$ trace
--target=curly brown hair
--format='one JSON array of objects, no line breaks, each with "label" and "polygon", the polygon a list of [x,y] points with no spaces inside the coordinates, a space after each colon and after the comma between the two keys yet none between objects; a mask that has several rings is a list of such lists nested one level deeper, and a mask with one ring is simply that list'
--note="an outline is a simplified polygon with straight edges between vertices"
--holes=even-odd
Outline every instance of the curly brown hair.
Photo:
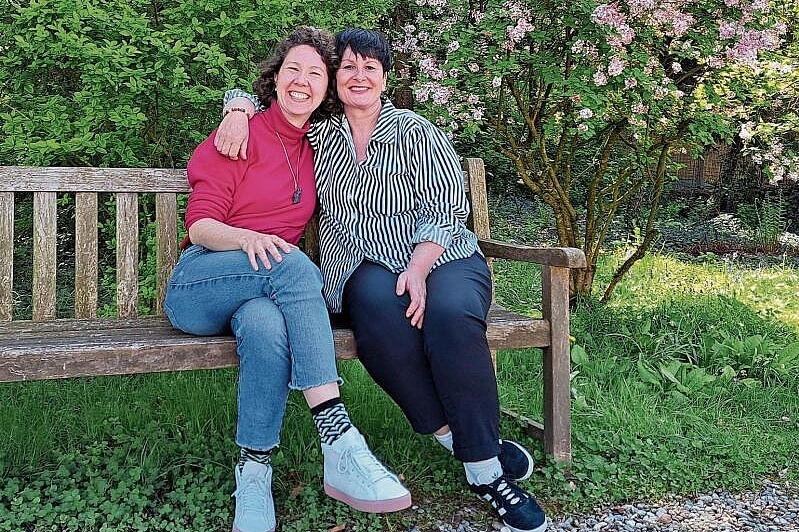
[{"label": "curly brown hair", "polygon": [[321,104],[312,114],[310,118],[314,121],[327,118],[338,111],[340,104],[336,90],[336,71],[340,64],[340,59],[335,50],[334,38],[332,34],[324,30],[308,26],[298,26],[288,36],[277,44],[271,57],[259,65],[261,73],[253,84],[254,91],[264,107],[269,107],[277,98],[275,78],[290,50],[297,46],[306,45],[312,47],[319,54],[326,66],[328,78],[328,86],[325,98]]}]

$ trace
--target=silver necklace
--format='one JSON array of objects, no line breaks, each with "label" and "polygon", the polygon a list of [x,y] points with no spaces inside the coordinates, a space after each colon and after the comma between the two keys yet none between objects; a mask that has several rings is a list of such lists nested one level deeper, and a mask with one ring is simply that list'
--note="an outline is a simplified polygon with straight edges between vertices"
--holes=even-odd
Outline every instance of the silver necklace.
[{"label": "silver necklace", "polygon": [[298,204],[301,200],[302,190],[299,186],[298,177],[300,169],[301,159],[301,149],[298,150],[297,167],[296,173],[292,166],[284,143],[279,133],[275,130],[276,135],[282,147],[287,165],[288,165],[293,181],[294,187],[294,191],[292,197],[292,204]]}]

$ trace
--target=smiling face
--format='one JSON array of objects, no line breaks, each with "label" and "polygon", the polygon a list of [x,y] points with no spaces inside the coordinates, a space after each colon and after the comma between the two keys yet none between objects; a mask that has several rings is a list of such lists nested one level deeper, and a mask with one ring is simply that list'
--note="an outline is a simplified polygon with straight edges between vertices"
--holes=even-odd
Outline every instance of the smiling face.
[{"label": "smiling face", "polygon": [[290,49],[275,77],[275,85],[278,104],[289,122],[298,127],[302,127],[325,98],[328,85],[328,78],[326,66],[322,58],[313,47],[306,45],[299,45]]},{"label": "smiling face", "polygon": [[356,55],[348,46],[342,55],[340,66],[336,74],[337,90],[340,99],[346,108],[356,108],[365,110],[381,106],[380,96],[386,87],[387,75],[378,59]]}]

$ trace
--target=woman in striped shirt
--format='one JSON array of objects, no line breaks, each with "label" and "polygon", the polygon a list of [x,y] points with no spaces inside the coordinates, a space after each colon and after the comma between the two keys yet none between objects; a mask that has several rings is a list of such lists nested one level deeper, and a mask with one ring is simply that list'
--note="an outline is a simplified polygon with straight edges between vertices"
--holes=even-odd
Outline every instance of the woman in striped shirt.
[{"label": "woman in striped shirt", "polygon": [[[478,247],[476,236],[465,227],[469,207],[464,191],[460,161],[446,135],[422,117],[410,111],[397,109],[383,95],[393,57],[381,33],[352,27],[336,34],[336,50],[342,60],[335,79],[344,113],[313,125],[307,136],[315,150],[315,167],[320,209],[320,248],[325,300],[333,313],[345,313],[354,331],[360,360],[377,383],[395,400],[418,433],[432,434],[463,463],[470,489],[493,505],[510,531],[540,532],[546,529],[546,519],[537,501],[516,483],[529,477],[534,466],[531,456],[520,444],[499,438],[499,405],[494,370],[485,333],[492,286],[489,269]],[[215,147],[230,158],[247,157],[248,116],[257,110],[261,102],[239,90],[226,94],[226,109],[241,108],[247,112],[227,114],[220,126]]]}]

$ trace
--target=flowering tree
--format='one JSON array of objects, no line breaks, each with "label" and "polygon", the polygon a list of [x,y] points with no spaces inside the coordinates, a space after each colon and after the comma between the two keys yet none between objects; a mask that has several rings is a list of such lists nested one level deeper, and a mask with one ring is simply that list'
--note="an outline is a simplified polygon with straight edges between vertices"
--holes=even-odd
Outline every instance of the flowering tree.
[{"label": "flowering tree", "polygon": [[738,135],[744,146],[744,153],[750,155],[754,163],[761,165],[772,183],[799,182],[799,26],[799,3],[785,3],[776,7],[776,13],[780,22],[793,33],[787,44],[777,51],[764,54],[762,60],[753,65],[746,65],[730,70],[725,87],[736,87],[735,92],[746,94],[746,104],[738,107],[741,124]]},{"label": "flowering tree", "polygon": [[670,169],[670,156],[678,151],[700,152],[704,146],[733,133],[725,108],[730,99],[715,92],[713,81],[728,64],[755,64],[761,51],[775,49],[785,28],[773,23],[767,0],[623,0],[603,4],[590,0],[564,2],[509,0],[413,0],[411,22],[405,25],[396,47],[403,56],[411,58],[401,73],[414,77],[416,102],[440,125],[462,136],[487,132],[499,151],[511,161],[523,182],[553,210],[560,245],[583,248],[590,265],[572,278],[572,292],[583,296],[591,294],[597,258],[615,217],[632,203],[642,206],[640,241],[603,290],[602,301],[607,300],[618,281],[650,248],[657,234],[655,219]]}]

